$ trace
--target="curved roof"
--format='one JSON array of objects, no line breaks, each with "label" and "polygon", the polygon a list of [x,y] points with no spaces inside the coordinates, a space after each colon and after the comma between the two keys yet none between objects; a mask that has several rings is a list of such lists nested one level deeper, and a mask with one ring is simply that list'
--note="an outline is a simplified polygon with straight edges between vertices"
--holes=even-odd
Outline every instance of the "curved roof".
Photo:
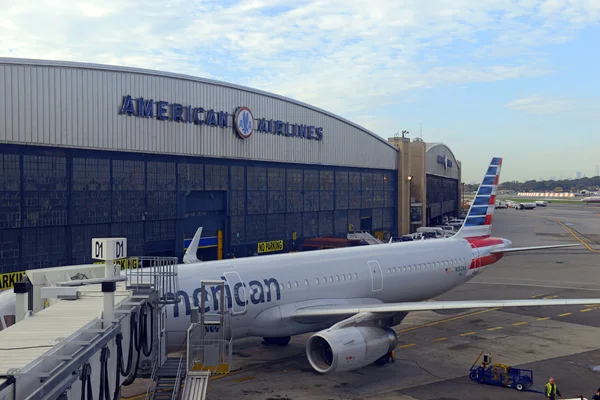
[{"label": "curved roof", "polygon": [[398,149],[382,137],[359,125],[340,116],[319,108],[291,98],[244,86],[205,78],[201,78],[189,75],[147,69],[100,64],[50,60],[34,59],[6,58],[0,57],[0,62],[8,64],[38,66],[61,67],[102,70],[106,71],[141,74],[192,81],[246,91],[264,96],[289,102],[326,115],[352,126],[370,135],[389,147],[398,151]]},{"label": "curved roof", "polygon": [[450,153],[454,159],[454,160],[458,160],[451,150],[448,146],[441,142],[435,142],[433,143],[427,143],[426,146],[426,152],[430,151],[432,148],[440,146],[446,148]]}]

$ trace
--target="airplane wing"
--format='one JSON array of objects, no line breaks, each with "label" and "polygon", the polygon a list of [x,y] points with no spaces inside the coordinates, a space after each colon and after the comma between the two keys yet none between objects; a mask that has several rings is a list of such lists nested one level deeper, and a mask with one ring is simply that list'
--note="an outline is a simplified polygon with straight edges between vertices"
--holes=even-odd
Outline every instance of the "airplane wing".
[{"label": "airplane wing", "polygon": [[547,249],[569,247],[582,246],[582,244],[565,244],[561,245],[551,245],[541,246],[523,247],[519,247],[503,249],[495,250],[490,251],[491,254],[504,253],[518,252],[527,251]]},{"label": "airplane wing", "polygon": [[347,317],[359,314],[361,315],[370,314],[372,319],[380,318],[396,313],[416,311],[427,311],[461,309],[488,308],[519,307],[544,306],[575,305],[600,305],[600,298],[594,299],[534,299],[512,300],[454,301],[432,301],[379,304],[349,305],[314,306],[298,309],[292,313],[292,318],[296,320],[308,319],[310,320],[316,317]]}]

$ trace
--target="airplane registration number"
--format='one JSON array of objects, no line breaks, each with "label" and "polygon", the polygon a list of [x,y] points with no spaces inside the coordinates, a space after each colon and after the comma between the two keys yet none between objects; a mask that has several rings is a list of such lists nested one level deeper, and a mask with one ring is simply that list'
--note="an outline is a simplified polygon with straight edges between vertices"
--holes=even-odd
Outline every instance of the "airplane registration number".
[{"label": "airplane registration number", "polygon": [[463,272],[467,270],[467,267],[463,265],[464,266],[459,266],[455,267],[455,272]]}]

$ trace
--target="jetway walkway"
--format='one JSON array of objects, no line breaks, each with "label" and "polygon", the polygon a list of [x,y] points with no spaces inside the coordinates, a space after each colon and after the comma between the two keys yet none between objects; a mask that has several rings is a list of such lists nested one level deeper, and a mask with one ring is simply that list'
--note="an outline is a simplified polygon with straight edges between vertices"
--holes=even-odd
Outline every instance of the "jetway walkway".
[{"label": "jetway walkway", "polygon": [[121,385],[130,385],[138,377],[150,377],[153,365],[163,365],[166,359],[165,332],[165,306],[179,301],[168,294],[178,291],[177,259],[173,257],[139,257],[139,268],[126,270],[123,274],[115,261],[127,257],[127,244],[124,238],[92,239],[92,258],[105,261],[104,264],[73,266],[25,271],[27,279],[15,285],[16,311],[16,323],[0,332],[0,399],[22,400],[47,399],[73,400],[78,399],[119,398]]}]

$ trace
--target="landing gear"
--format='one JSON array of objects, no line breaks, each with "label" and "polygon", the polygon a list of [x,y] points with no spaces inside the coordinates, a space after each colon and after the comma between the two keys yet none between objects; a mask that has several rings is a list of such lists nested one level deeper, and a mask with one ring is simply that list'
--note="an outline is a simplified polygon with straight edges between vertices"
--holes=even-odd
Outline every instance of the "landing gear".
[{"label": "landing gear", "polygon": [[270,338],[264,337],[263,340],[263,344],[268,346],[270,345],[287,346],[291,340],[291,336],[287,336],[285,337],[268,337]]}]

